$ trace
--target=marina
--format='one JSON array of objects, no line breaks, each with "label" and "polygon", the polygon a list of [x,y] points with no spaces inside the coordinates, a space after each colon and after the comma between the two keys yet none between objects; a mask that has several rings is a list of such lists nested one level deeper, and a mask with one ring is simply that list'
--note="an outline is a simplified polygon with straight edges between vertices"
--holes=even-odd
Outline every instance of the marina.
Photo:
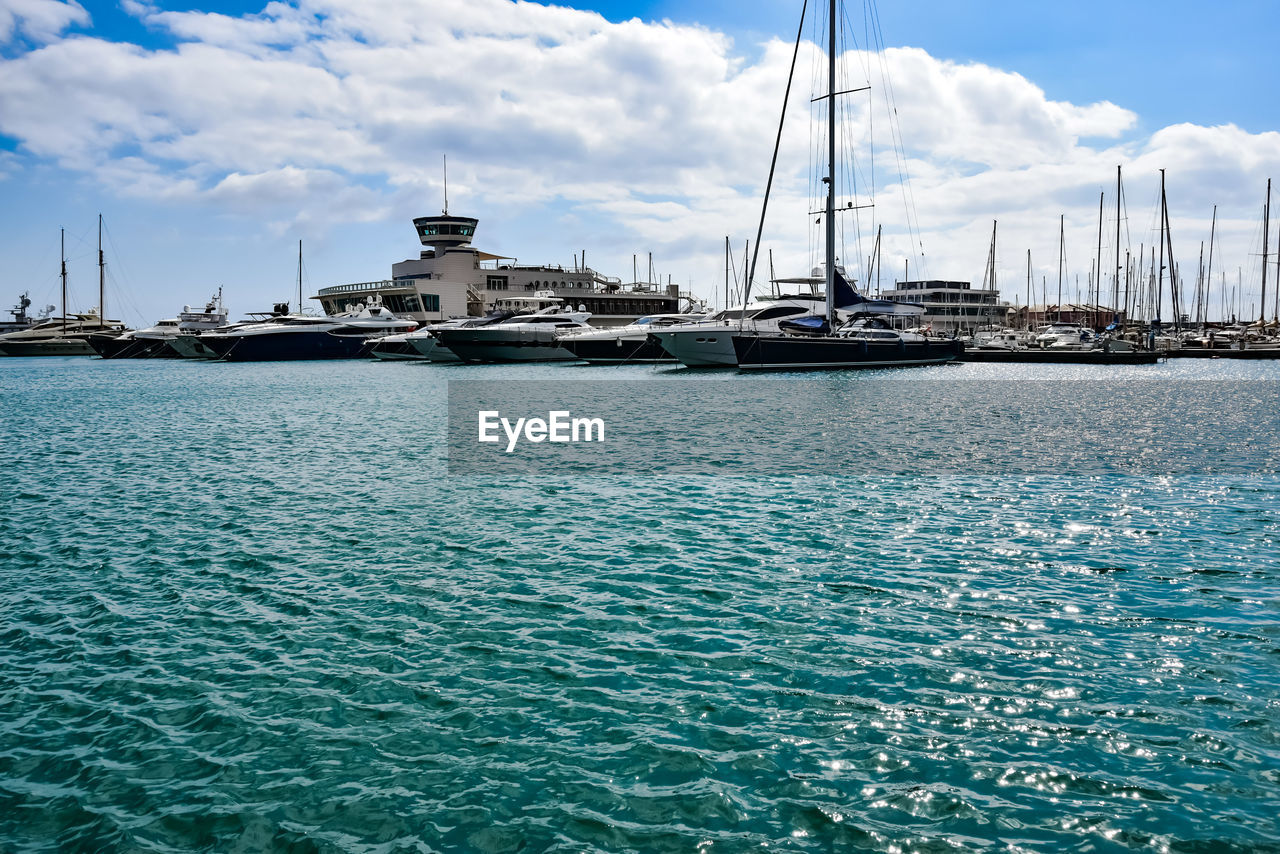
[{"label": "marina", "polygon": [[0,295],[0,635],[0,853],[841,854],[1280,854],[1280,220],[1269,217],[1280,146],[1270,78],[1257,67],[1278,41],[1276,22],[1251,5],[1007,4],[982,10],[943,0],[444,2],[87,3],[25,0],[0,7]]}]

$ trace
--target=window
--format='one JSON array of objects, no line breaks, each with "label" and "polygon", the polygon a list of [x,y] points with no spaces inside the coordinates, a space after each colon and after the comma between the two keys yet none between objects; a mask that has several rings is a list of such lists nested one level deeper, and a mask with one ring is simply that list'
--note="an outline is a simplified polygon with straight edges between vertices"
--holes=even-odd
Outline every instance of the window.
[{"label": "window", "polygon": [[503,291],[508,290],[508,277],[504,276],[495,276],[491,275],[486,277],[486,289],[492,291]]},{"label": "window", "polygon": [[791,316],[793,315],[806,313],[806,309],[789,306],[774,306],[759,311],[752,315],[752,320],[765,320]]}]

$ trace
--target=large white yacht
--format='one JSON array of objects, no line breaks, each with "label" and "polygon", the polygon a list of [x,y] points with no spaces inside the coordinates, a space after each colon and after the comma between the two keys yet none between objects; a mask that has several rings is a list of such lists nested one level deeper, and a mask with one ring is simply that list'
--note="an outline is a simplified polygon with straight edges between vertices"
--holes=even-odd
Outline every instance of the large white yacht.
[{"label": "large white yacht", "polygon": [[626,325],[645,315],[679,312],[679,286],[648,283],[623,284],[620,279],[603,276],[578,257],[571,266],[522,264],[515,258],[483,251],[471,245],[479,220],[445,214],[416,218],[413,222],[422,248],[418,257],[392,264],[391,279],[324,287],[314,296],[328,316],[340,313],[347,304],[355,302],[370,304],[375,298],[397,315],[417,321],[421,325],[444,322],[453,318],[485,316],[501,300],[547,292],[590,313],[595,326]]},{"label": "large white yacht", "polygon": [[120,335],[91,335],[88,342],[103,359],[127,358],[179,358],[183,356],[173,345],[179,335],[194,335],[226,325],[228,315],[222,302],[222,293],[220,287],[218,293],[207,302],[203,310],[193,310],[191,306],[184,306],[178,317],[161,320],[152,327],[126,332]]},{"label": "large white yacht", "polygon": [[431,333],[441,344],[464,362],[572,361],[575,355],[559,344],[558,336],[568,331],[591,328],[587,323],[590,313],[565,304],[561,298],[548,295],[541,295],[520,300],[528,304],[528,312],[489,325],[440,328]]}]

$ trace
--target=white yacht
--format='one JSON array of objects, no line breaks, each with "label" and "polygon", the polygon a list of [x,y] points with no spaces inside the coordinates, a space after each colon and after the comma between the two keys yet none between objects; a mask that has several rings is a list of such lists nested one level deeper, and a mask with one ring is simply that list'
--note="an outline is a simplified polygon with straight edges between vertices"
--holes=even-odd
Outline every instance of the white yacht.
[{"label": "white yacht", "polygon": [[826,312],[826,301],[821,295],[806,294],[756,298],[749,303],[736,305],[697,321],[654,330],[649,333],[671,357],[689,367],[732,367],[738,364],[731,336],[742,330],[749,332],[777,332],[779,320]]},{"label": "white yacht", "polygon": [[1092,330],[1078,323],[1059,322],[1046,325],[1036,330],[1034,341],[1034,346],[1044,349],[1065,350],[1083,350],[1092,349],[1096,342],[1096,337]]},{"label": "white yacht", "polygon": [[980,330],[974,333],[972,344],[975,349],[1008,351],[1023,350],[1033,346],[1035,337],[1029,330],[1018,330],[1010,328]]},{"label": "white yacht", "polygon": [[218,293],[208,301],[202,311],[193,310],[191,306],[184,306],[178,317],[161,320],[153,326],[116,335],[91,335],[89,341],[94,350],[105,359],[124,358],[178,358],[183,355],[173,345],[179,335],[195,335],[225,325],[228,315],[222,303],[222,293],[220,288]]},{"label": "white yacht", "polygon": [[564,305],[561,298],[543,295],[519,300],[538,310],[514,316],[504,321],[482,326],[460,326],[435,330],[433,336],[460,359],[466,362],[572,361],[576,356],[559,344],[558,335],[571,330],[592,328],[586,323],[591,313]]},{"label": "white yacht", "polygon": [[650,333],[681,325],[700,322],[709,316],[705,310],[700,312],[679,314],[660,314],[643,317],[626,326],[603,328],[569,329],[558,336],[561,346],[570,351],[577,359],[597,364],[610,364],[644,362],[670,362],[675,360]]}]

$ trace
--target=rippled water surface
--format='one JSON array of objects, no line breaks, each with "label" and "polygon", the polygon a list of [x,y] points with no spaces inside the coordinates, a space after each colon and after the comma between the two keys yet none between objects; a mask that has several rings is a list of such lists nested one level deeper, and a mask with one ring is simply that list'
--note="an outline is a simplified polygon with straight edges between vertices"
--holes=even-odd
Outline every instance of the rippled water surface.
[{"label": "rippled water surface", "polygon": [[[857,470],[797,477],[449,476],[443,458],[446,379],[701,379],[666,369],[472,368],[376,363],[220,364],[0,358],[0,851],[1062,851],[1280,851],[1280,477],[1139,472],[1102,476],[1018,472],[908,476]],[[1133,369],[969,365],[892,374],[946,404],[951,384],[983,379],[1006,410],[1034,377],[1096,383],[1096,428],[1104,438],[1118,397],[1108,377],[1166,384],[1171,407],[1195,380],[1277,381],[1280,363],[1174,363]],[[1202,424],[1207,436],[1248,439],[1249,426],[1227,417]],[[964,427],[1016,445],[1009,427],[968,417]],[[871,374],[848,373],[805,380],[855,387]],[[793,382],[713,373],[717,382]]]}]

